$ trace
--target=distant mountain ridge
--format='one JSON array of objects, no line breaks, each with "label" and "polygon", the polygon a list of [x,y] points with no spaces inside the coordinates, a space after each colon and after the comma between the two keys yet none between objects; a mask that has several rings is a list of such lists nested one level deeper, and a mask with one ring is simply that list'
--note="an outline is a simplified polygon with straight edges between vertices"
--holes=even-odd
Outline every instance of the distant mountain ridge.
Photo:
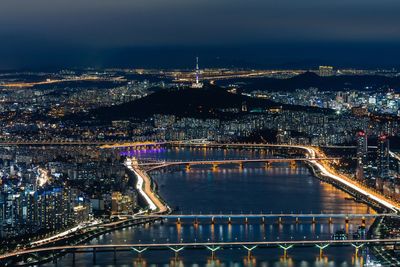
[{"label": "distant mountain ridge", "polygon": [[388,77],[380,75],[350,75],[330,76],[322,77],[312,72],[306,72],[288,79],[266,78],[246,78],[230,79],[217,82],[218,85],[225,86],[234,83],[240,83],[239,87],[245,91],[262,90],[268,90],[275,91],[279,90],[284,91],[291,91],[297,89],[307,89],[313,87],[322,90],[332,90],[336,91],[355,90],[366,90],[367,87],[371,89],[385,88],[389,88],[397,90],[400,90],[400,77]]}]

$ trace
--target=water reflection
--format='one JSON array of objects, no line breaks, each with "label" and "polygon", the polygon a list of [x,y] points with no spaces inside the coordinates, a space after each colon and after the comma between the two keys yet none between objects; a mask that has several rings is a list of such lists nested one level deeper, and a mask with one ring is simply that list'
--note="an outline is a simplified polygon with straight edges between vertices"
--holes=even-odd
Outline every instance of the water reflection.
[{"label": "water reflection", "polygon": [[[266,168],[264,164],[246,164],[243,169],[236,165],[220,165],[213,171],[212,166],[191,167],[188,171],[184,167],[172,170],[165,170],[152,174],[160,190],[160,195],[178,212],[193,213],[241,213],[282,213],[364,213],[375,212],[364,204],[348,200],[349,195],[313,177],[305,165],[297,164],[296,168],[291,168],[289,164],[280,163]],[[310,219],[301,218],[297,220],[283,219],[280,224],[277,219],[259,219],[249,219],[246,224],[244,219],[216,220],[212,224],[211,220],[181,220],[180,224],[173,220],[166,220],[162,223],[147,224],[143,227],[133,227],[102,236],[90,242],[94,244],[166,242],[246,241],[316,239],[330,239],[335,232],[342,229],[351,234],[356,231],[362,223],[360,219],[351,220],[347,223],[342,219],[317,219],[314,224]],[[321,255],[318,247],[299,247],[288,249],[285,256],[282,248],[255,248],[249,258],[247,249],[241,248],[227,248],[218,250],[212,255],[210,251],[204,248],[198,249],[185,249],[176,254],[170,249],[144,252],[140,255],[133,252],[119,252],[116,263],[107,253],[98,253],[96,266],[264,266],[268,267],[309,266],[333,267],[338,266],[363,266],[367,251],[363,251],[356,256],[352,247],[334,247],[328,246]],[[170,149],[166,150],[143,152],[136,156],[148,159],[166,159],[170,160],[187,159],[209,159],[259,157],[267,157],[271,151],[191,149]],[[76,254],[75,266],[93,266],[92,254]],[[69,266],[72,261],[71,255],[67,255],[59,262],[59,266]],[[366,220],[366,228],[371,224],[372,220]]]}]

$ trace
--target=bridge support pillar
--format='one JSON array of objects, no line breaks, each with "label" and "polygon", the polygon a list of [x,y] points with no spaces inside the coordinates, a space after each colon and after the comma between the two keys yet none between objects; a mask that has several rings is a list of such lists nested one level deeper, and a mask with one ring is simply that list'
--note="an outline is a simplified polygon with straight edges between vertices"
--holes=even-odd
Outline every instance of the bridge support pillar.
[{"label": "bridge support pillar", "polygon": [[243,247],[247,250],[248,254],[247,252],[247,256],[250,260],[251,257],[251,253],[253,249],[254,250],[257,246],[248,247],[248,246],[243,245]]},{"label": "bridge support pillar", "polygon": [[96,255],[97,257],[96,252],[96,248],[93,248],[93,264],[96,264]]},{"label": "bridge support pillar", "polygon": [[328,244],[324,244],[318,245],[317,243],[316,247],[319,248],[319,257],[322,258],[323,254],[323,250],[330,245]]},{"label": "bridge support pillar", "polygon": [[290,245],[279,245],[280,248],[283,249],[284,253],[283,257],[286,258],[287,258],[287,251],[295,245],[292,244]]},{"label": "bridge support pillar", "polygon": [[176,248],[170,247],[169,248],[174,251],[175,255],[175,258],[178,258],[179,252],[185,248],[183,247]]},{"label": "bridge support pillar", "polygon": [[116,249],[114,246],[113,253],[113,259],[115,263],[117,258],[116,255]]},{"label": "bridge support pillar", "polygon": [[359,249],[363,247],[364,244],[359,245],[355,244],[351,244],[355,249],[355,257],[359,256],[358,255]]},{"label": "bridge support pillar", "polygon": [[[142,253],[148,249],[147,247],[140,248],[132,247],[131,249],[136,252],[137,252],[139,257],[141,257]],[[114,251],[115,253],[115,250]]]},{"label": "bridge support pillar", "polygon": [[290,160],[290,168],[295,169],[297,165],[296,166],[296,161],[292,160],[291,162]]},{"label": "bridge support pillar", "polygon": [[211,251],[211,258],[214,259],[215,259],[215,252],[220,249],[220,246],[214,247],[215,246],[210,247],[212,246],[206,246],[207,249]]},{"label": "bridge support pillar", "polygon": [[242,170],[243,170],[244,166],[243,162],[240,162],[239,165],[239,169]]},{"label": "bridge support pillar", "polygon": [[299,218],[300,217],[296,217],[295,221],[297,225],[298,224],[300,223]]},{"label": "bridge support pillar", "polygon": [[54,264],[57,264],[57,259],[54,249],[52,252],[52,260]]},{"label": "bridge support pillar", "polygon": [[75,251],[73,251],[72,254],[72,265],[75,266],[76,258]]},{"label": "bridge support pillar", "polygon": [[218,166],[218,164],[214,163],[212,166],[213,171],[214,170],[217,170]]}]

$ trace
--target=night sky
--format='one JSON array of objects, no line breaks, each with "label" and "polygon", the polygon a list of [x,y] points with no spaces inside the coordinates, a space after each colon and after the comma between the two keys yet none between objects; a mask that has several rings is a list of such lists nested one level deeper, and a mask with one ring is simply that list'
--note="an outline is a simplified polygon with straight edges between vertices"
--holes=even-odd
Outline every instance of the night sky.
[{"label": "night sky", "polygon": [[400,63],[400,0],[395,0],[182,0],[0,0],[0,69],[32,68],[39,69],[69,67],[193,67],[193,57],[199,55],[204,68],[214,66],[267,68],[311,67],[323,64],[347,67],[398,67]]}]

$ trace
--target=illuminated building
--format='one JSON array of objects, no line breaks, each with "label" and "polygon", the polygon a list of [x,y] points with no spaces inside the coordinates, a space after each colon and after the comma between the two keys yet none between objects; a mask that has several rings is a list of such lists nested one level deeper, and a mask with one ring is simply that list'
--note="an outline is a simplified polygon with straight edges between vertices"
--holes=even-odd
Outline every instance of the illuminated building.
[{"label": "illuminated building", "polygon": [[366,165],[367,161],[368,146],[367,145],[367,136],[365,132],[363,131],[359,131],[358,130],[356,139],[357,143],[357,171],[356,173],[357,179],[362,180],[364,177],[364,166]]},{"label": "illuminated building", "polygon": [[367,160],[368,147],[367,142],[367,136],[365,132],[363,131],[359,131],[357,134],[357,159],[359,164],[364,165],[366,164]]},{"label": "illuminated building", "polygon": [[332,76],[334,74],[333,69],[333,67],[331,66],[319,66],[319,76],[324,77],[328,76]]},{"label": "illuminated building", "polygon": [[351,110],[352,114],[359,117],[366,116],[368,115],[368,109],[365,107],[353,107]]},{"label": "illuminated building", "polygon": [[79,195],[79,191],[75,189],[58,187],[47,186],[36,191],[29,189],[21,189],[8,187],[0,193],[0,236],[3,238],[14,237],[26,235],[31,235],[43,231],[56,231],[89,219],[89,215],[91,211],[89,202]]},{"label": "illuminated building", "polygon": [[111,214],[115,215],[118,214],[132,214],[134,209],[136,205],[136,195],[133,191],[131,192],[128,191],[125,195],[120,192],[114,192],[112,193]]},{"label": "illuminated building", "polygon": [[390,161],[389,152],[389,141],[388,137],[384,134],[383,134],[378,137],[378,143],[377,160],[377,164],[378,176],[382,178],[383,179],[388,178],[389,174],[389,165]]}]

